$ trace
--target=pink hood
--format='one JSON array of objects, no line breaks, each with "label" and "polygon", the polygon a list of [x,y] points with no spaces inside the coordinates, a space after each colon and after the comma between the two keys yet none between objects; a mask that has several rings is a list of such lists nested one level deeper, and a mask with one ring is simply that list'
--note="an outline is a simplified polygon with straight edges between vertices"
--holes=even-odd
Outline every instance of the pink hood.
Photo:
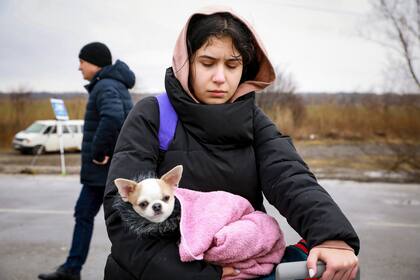
[{"label": "pink hood", "polygon": [[172,67],[176,77],[180,82],[183,88],[193,99],[197,101],[189,90],[188,86],[189,66],[186,39],[187,31],[190,20],[193,16],[198,14],[209,15],[222,12],[226,12],[231,14],[244,23],[252,33],[256,42],[257,52],[260,63],[260,69],[256,76],[255,80],[249,80],[240,84],[230,101],[232,102],[241,96],[252,91],[259,91],[270,85],[275,79],[275,72],[271,63],[269,60],[267,53],[258,35],[251,25],[245,20],[235,13],[232,9],[224,7],[209,7],[200,10],[192,15],[190,17],[181,32],[177,40],[173,54]]}]

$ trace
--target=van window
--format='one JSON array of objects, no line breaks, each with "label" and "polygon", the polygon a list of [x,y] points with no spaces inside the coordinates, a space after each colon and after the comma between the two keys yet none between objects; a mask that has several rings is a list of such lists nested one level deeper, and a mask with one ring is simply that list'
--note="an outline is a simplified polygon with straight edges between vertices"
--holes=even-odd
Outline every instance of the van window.
[{"label": "van window", "polygon": [[62,127],[63,133],[70,133],[69,129],[67,125],[63,125]]},{"label": "van window", "polygon": [[53,126],[48,126],[43,133],[43,134],[47,134],[51,133],[51,132],[53,128]]},{"label": "van window", "polygon": [[55,134],[56,132],[56,126],[49,126],[44,132],[44,134]]},{"label": "van window", "polygon": [[69,130],[70,128],[71,133],[77,133],[78,132],[77,129],[77,125],[69,125]]},{"label": "van window", "polygon": [[45,126],[45,125],[38,123],[34,123],[28,127],[25,131],[25,132],[30,133],[40,133],[44,130]]}]

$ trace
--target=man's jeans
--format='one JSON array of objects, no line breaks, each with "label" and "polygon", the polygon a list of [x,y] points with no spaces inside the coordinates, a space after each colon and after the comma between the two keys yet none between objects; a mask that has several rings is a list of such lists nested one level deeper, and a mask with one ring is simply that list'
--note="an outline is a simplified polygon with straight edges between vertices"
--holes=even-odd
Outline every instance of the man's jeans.
[{"label": "man's jeans", "polygon": [[71,247],[66,261],[63,265],[63,267],[72,269],[79,272],[81,271],[82,267],[86,260],[88,253],[94,225],[94,219],[98,212],[103,202],[103,198],[105,187],[97,186],[91,186],[83,185],[83,186],[76,204],[74,216],[75,218],[75,225]]}]

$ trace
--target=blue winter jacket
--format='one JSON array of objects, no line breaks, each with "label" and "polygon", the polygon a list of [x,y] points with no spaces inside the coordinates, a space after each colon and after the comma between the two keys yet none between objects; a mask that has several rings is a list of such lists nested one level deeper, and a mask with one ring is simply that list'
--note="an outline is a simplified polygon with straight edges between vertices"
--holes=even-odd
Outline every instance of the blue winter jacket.
[{"label": "blue winter jacket", "polygon": [[89,94],[84,120],[83,138],[82,147],[82,162],[80,179],[82,184],[93,186],[105,186],[109,167],[111,160],[105,165],[100,165],[94,164],[92,160],[103,161],[106,156],[112,157],[116,141],[124,121],[133,105],[128,89],[132,88],[135,83],[135,75],[124,62],[118,60],[112,65],[106,66],[100,70],[86,87]]}]

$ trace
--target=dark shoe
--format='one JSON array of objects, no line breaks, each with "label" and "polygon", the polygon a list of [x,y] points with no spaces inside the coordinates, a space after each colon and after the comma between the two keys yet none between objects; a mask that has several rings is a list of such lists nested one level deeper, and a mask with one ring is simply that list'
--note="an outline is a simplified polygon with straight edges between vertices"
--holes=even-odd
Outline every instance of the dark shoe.
[{"label": "dark shoe", "polygon": [[61,265],[56,271],[48,274],[42,274],[38,275],[38,278],[44,280],[81,280],[80,273],[81,272],[77,272],[71,269],[65,268]]}]

